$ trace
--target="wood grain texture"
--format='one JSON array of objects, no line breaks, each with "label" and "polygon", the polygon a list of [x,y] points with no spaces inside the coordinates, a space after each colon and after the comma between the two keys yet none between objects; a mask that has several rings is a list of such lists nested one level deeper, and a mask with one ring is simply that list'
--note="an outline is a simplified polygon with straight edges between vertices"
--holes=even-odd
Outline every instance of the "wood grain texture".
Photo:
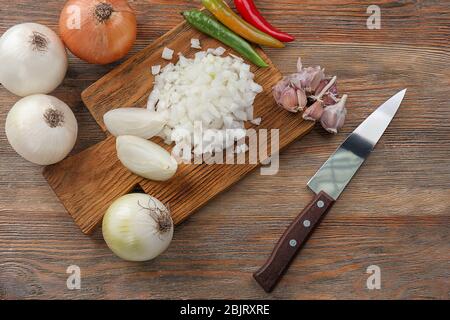
[{"label": "wood grain texture", "polygon": [[[181,223],[212,199],[247,175],[260,165],[247,161],[241,165],[217,164],[180,164],[177,173],[171,180],[164,182],[157,182],[138,177],[130,172],[121,164],[116,155],[116,139],[111,137],[98,144],[57,164],[44,168],[44,175],[60,200],[83,232],[90,235],[101,222],[104,214],[113,201],[140,186],[142,190],[166,204],[170,208],[175,225]],[[183,22],[82,92],[82,99],[86,106],[102,129],[106,131],[103,119],[105,113],[114,109],[128,107],[146,107],[148,97],[153,87],[154,77],[150,72],[151,66],[158,65],[166,66],[169,62],[161,58],[163,50],[167,47],[191,59],[198,50],[191,48],[190,40],[194,38],[199,39],[204,49],[221,47],[222,43],[208,37]],[[256,152],[264,152],[263,158],[258,157],[260,162],[265,162],[270,151],[272,128],[279,131],[279,148],[283,149],[295,140],[302,137],[313,129],[314,124],[279,108],[272,97],[271,89],[283,77],[263,51],[258,49],[260,56],[269,64],[268,68],[251,67],[255,77],[255,81],[263,87],[264,91],[256,97],[254,104],[254,117],[263,119],[261,125],[257,126],[249,124],[248,128],[255,129],[259,147]],[[158,137],[152,140],[170,150]],[[264,130],[268,138],[260,140],[260,130]],[[234,51],[228,52],[237,55]]]},{"label": "wood grain texture", "polygon": [[[301,55],[306,65],[322,64],[330,73],[339,75],[339,88],[350,95],[348,120],[342,134],[330,136],[318,128],[281,154],[279,175],[262,177],[256,171],[222,194],[177,228],[172,245],[159,259],[144,264],[124,262],[113,256],[102,240],[101,229],[89,237],[80,233],[42,176],[40,167],[28,163],[15,154],[7,142],[3,129],[0,134],[0,297],[4,299],[25,298],[99,299],[124,298],[160,299],[191,298],[344,299],[448,299],[450,290],[450,112],[448,97],[450,81],[449,59],[450,3],[446,1],[377,1],[382,10],[382,29],[366,30],[366,9],[373,1],[257,0],[257,4],[271,22],[296,36],[299,40],[282,50],[266,50],[275,65],[285,74],[294,71],[297,56]],[[252,274],[263,264],[284,230],[312,197],[305,186],[307,181],[350,132],[379,105],[396,92],[406,87],[410,90],[398,114],[373,153],[295,260],[276,290],[270,295],[265,293],[252,278]],[[120,63],[109,66],[91,66],[71,56],[67,78],[54,94],[72,106],[80,125],[80,135],[74,154],[104,140],[105,136],[81,101],[81,92]],[[138,40],[129,57],[141,50],[180,22],[179,11],[198,6],[195,1],[130,0],[137,12],[139,25]],[[55,30],[63,1],[0,1],[0,34],[16,23],[30,21],[44,23]],[[82,273],[82,290],[72,292],[66,288],[67,267],[74,264],[80,266]],[[382,273],[382,290],[366,290],[366,268],[374,264],[380,266]],[[8,111],[18,98],[1,88],[0,93],[0,121],[3,126]]]}]

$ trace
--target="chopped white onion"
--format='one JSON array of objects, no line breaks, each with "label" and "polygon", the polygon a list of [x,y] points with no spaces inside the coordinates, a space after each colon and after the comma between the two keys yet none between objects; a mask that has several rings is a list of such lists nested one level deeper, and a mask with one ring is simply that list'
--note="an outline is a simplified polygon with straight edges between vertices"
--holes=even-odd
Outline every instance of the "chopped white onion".
[{"label": "chopped white onion", "polygon": [[174,50],[170,49],[166,47],[165,47],[162,54],[162,58],[166,60],[172,60],[174,52]]},{"label": "chopped white onion", "polygon": [[[220,57],[225,51],[224,47],[196,53],[194,59],[189,59],[180,54],[179,61],[175,65],[171,63],[164,67],[155,78],[155,84],[147,105],[148,109],[163,114],[168,119],[168,123],[159,135],[168,144],[175,142],[174,153],[185,159],[191,159],[192,152],[196,155],[216,152],[233,147],[235,142],[246,136],[244,121],[253,121],[253,105],[256,95],[262,91],[262,87],[254,81],[254,74],[250,71],[250,66],[241,59],[232,56]],[[248,147],[240,147],[238,152],[246,152]],[[199,123],[202,129],[199,133]]]},{"label": "chopped white onion", "polygon": [[214,49],[213,54],[218,56],[222,56],[226,51],[226,49],[222,47],[217,47],[219,48]]},{"label": "chopped white onion", "polygon": [[150,141],[136,136],[127,136],[126,135],[117,137],[116,144],[117,155],[121,163],[129,170],[135,174],[150,180],[159,181],[166,181],[172,178],[175,174],[178,168],[178,165],[176,159],[172,157],[172,155],[156,143]]},{"label": "chopped white onion", "polygon": [[156,66],[152,66],[151,69],[152,75],[156,75],[160,73],[161,69],[161,65],[154,65]]},{"label": "chopped white onion", "polygon": [[262,120],[261,118],[257,118],[253,120],[252,119],[251,123],[257,126],[259,126],[261,124]]},{"label": "chopped white onion", "polygon": [[191,48],[198,49],[202,49],[201,47],[200,40],[198,39],[193,38],[192,40],[191,38]]},{"label": "chopped white onion", "polygon": [[106,127],[111,134],[117,137],[125,135],[130,135],[140,137],[145,139],[149,139],[157,135],[163,128],[167,121],[162,115],[143,108],[121,108],[108,111],[103,118]]},{"label": "chopped white onion", "polygon": [[241,61],[245,61],[244,60],[243,58],[236,55],[230,53],[230,56],[237,60]]}]

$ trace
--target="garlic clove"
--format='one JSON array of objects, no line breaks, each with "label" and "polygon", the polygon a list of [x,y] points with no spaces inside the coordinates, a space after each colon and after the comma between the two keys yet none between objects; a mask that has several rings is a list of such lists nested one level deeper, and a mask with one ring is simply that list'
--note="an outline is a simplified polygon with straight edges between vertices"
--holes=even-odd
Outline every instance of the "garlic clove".
[{"label": "garlic clove", "polygon": [[325,87],[328,84],[329,80],[327,79],[325,79],[321,81],[317,87],[314,93],[316,95],[318,95]]},{"label": "garlic clove", "polygon": [[167,121],[162,115],[144,108],[120,108],[107,112],[104,116],[104,122],[109,132],[116,137],[126,135],[131,135],[146,139],[149,139],[159,134],[163,128]]},{"label": "garlic clove", "polygon": [[[339,100],[338,97],[339,95],[337,86],[337,82],[334,82],[330,88],[324,93],[321,99],[323,101],[324,105],[324,106],[328,106],[336,104]],[[314,94],[318,96],[323,90],[330,82],[334,78],[328,78],[330,79],[325,79],[321,81],[318,87],[316,89]]]},{"label": "garlic clove", "polygon": [[139,137],[131,136],[119,136],[116,141],[116,147],[118,158],[125,167],[136,175],[155,181],[164,181],[168,180],[174,176],[177,170],[178,166],[176,159],[166,150],[157,144]]},{"label": "garlic clove", "polygon": [[286,77],[285,77],[277,83],[273,88],[273,96],[276,102],[280,105],[280,102],[281,96],[283,92],[289,85],[289,79]]},{"label": "garlic clove", "polygon": [[310,78],[309,89],[310,87],[310,92],[315,92],[320,83],[323,79],[325,76],[324,69],[323,69],[320,67],[316,67],[314,68],[309,68]]},{"label": "garlic clove", "polygon": [[299,89],[295,92],[297,93],[298,103],[298,109],[304,111],[308,103],[307,95],[303,89]]},{"label": "garlic clove", "polygon": [[317,100],[316,102],[312,104],[309,108],[307,108],[303,114],[303,119],[306,120],[312,121],[316,121],[320,120],[322,116],[324,111],[323,107],[323,103],[321,100]]},{"label": "garlic clove", "polygon": [[[329,92],[336,84],[337,78],[335,75],[331,80],[330,79],[326,85],[325,85],[321,91],[317,90],[315,90],[315,92],[314,99],[317,100],[323,99],[323,96]],[[336,90],[336,95],[337,93],[337,88],[335,88]]]},{"label": "garlic clove", "polygon": [[290,112],[298,112],[299,108],[299,103],[297,93],[295,89],[290,87],[287,87],[283,92],[280,99],[280,105],[286,110]]},{"label": "garlic clove", "polygon": [[275,100],[278,105],[291,112],[298,112],[299,108],[299,100],[296,89],[289,85],[290,80],[287,78],[283,78],[273,89],[273,95]]},{"label": "garlic clove", "polygon": [[347,111],[345,106],[347,101],[348,96],[344,95],[339,102],[333,105],[326,107],[320,120],[322,125],[324,129],[331,133],[336,134],[343,126],[345,122]]},{"label": "garlic clove", "polygon": [[326,94],[322,97],[322,99],[324,106],[330,106],[335,104],[340,101],[339,100],[335,95],[330,92]]}]

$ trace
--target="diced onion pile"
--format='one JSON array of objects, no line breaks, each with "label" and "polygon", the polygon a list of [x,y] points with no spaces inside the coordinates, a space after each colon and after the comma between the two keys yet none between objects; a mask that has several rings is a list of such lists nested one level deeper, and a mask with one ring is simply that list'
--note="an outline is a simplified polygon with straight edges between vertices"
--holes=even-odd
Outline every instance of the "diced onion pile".
[{"label": "diced onion pile", "polygon": [[[211,154],[229,149],[237,153],[248,151],[246,145],[235,146],[235,142],[245,137],[246,133],[244,126],[244,122],[260,123],[261,119],[253,119],[253,105],[256,95],[263,91],[262,87],[254,81],[254,75],[250,70],[250,66],[241,59],[233,56],[220,57],[225,51],[221,48],[205,52],[198,52],[193,60],[180,55],[176,65],[170,63],[162,69],[160,74],[155,77],[155,85],[148,102],[148,109],[162,114],[167,120],[167,124],[160,134],[167,144],[175,142],[174,153],[184,159],[191,159],[193,154],[197,156],[204,154]],[[197,129],[200,123],[202,127],[201,131]]]}]

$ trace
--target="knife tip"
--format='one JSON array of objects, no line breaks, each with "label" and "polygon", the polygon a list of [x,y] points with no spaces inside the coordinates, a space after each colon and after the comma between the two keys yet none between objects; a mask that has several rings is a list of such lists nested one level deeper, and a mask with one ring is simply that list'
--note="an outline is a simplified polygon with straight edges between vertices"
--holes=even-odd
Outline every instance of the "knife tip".
[{"label": "knife tip", "polygon": [[402,101],[405,96],[408,89],[406,88],[402,90],[397,93],[394,97],[399,97]]}]

